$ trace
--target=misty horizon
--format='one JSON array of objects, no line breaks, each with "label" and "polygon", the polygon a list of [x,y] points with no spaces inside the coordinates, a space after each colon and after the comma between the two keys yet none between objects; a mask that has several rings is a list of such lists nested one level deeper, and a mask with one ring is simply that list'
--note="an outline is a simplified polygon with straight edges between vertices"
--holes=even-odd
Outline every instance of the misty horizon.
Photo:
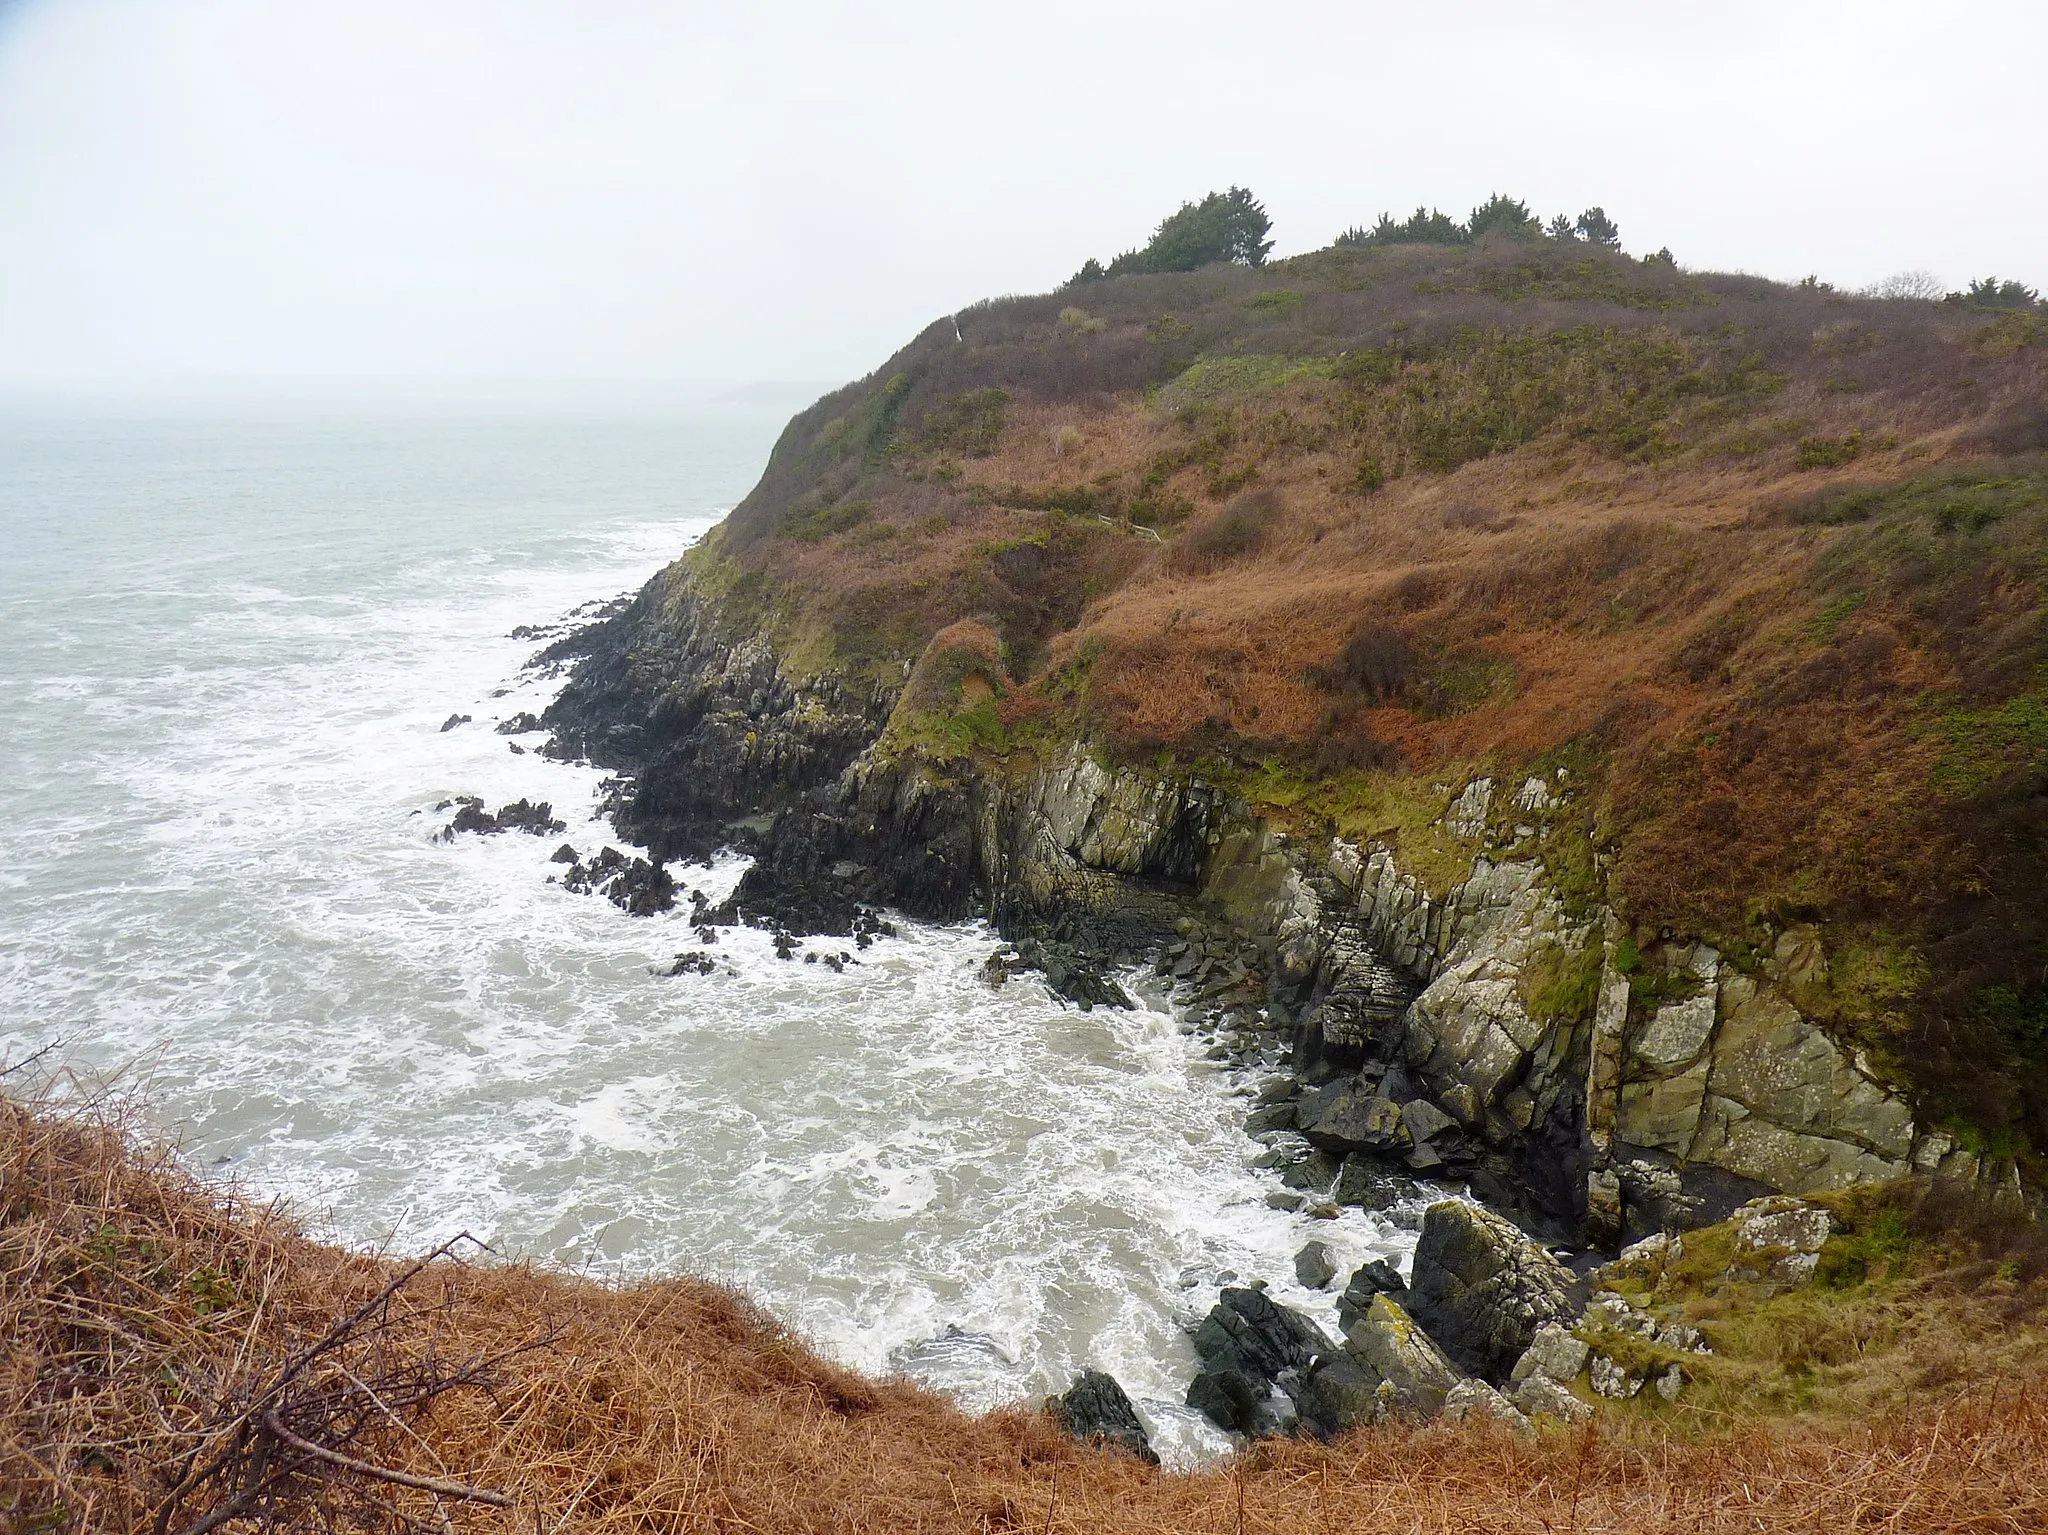
[{"label": "misty horizon", "polygon": [[1289,5],[1254,21],[1215,5],[1177,11],[1170,26],[1141,7],[959,13],[939,6],[802,6],[767,17],[623,0],[602,6],[265,7],[250,0],[17,0],[0,9],[0,387],[17,394],[530,399],[751,380],[800,380],[814,392],[869,373],[922,327],[983,298],[1052,290],[1083,263],[1135,247],[1180,203],[1233,183],[1250,187],[1272,214],[1276,259],[1325,246],[1344,228],[1429,205],[1459,217],[1494,191],[1525,199],[1542,218],[1603,205],[1633,253],[1669,248],[1683,266],[1863,286],[1914,268],[1953,288],[1987,274],[2048,283],[2048,215],[2024,195],[2048,102],[2032,84],[2048,54],[2048,15],[2011,3],[1974,12],[1967,32],[1913,5],[1718,8],[1711,23],[1589,2],[1536,18],[1481,0],[1418,17],[1390,8]]}]

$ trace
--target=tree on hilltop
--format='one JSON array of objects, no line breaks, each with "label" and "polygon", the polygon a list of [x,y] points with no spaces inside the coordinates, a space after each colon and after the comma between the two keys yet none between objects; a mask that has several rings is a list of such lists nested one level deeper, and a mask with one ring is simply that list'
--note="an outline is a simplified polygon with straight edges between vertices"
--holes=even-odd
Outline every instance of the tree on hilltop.
[{"label": "tree on hilltop", "polygon": [[1595,205],[1585,210],[1578,218],[1572,232],[1578,237],[1591,243],[1611,248],[1619,248],[1619,229],[1599,205]]},{"label": "tree on hilltop", "polygon": [[1371,230],[1355,227],[1348,229],[1337,237],[1335,244],[1344,247],[1360,247],[1408,244],[1460,245],[1468,243],[1469,237],[1465,227],[1436,209],[1426,209],[1419,205],[1407,221],[1399,223],[1383,212]]},{"label": "tree on hilltop", "polygon": [[1232,185],[1226,192],[1212,192],[1198,203],[1189,202],[1163,220],[1145,247],[1119,255],[1105,267],[1092,257],[1070,281],[1070,285],[1131,273],[1182,272],[1222,262],[1258,267],[1264,264],[1273,242],[1267,237],[1272,223],[1263,207],[1248,189]]},{"label": "tree on hilltop", "polygon": [[1467,239],[1475,242],[1490,234],[1500,233],[1516,239],[1533,238],[1541,233],[1541,226],[1526,204],[1496,192],[1484,203],[1474,210],[1466,224]]},{"label": "tree on hilltop", "polygon": [[2036,290],[2012,279],[2002,281],[1993,276],[1971,281],[1966,291],[1950,293],[1945,300],[1949,303],[1980,309],[2020,311],[2032,310],[2040,300]]}]

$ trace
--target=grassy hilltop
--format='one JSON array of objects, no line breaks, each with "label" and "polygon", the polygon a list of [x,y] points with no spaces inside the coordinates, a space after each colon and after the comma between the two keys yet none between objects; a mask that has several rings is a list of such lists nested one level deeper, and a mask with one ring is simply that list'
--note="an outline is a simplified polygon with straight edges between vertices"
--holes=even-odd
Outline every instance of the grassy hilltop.
[{"label": "grassy hilltop", "polygon": [[2041,903],[2048,798],[2048,318],[2011,282],[1936,303],[1694,271],[1533,223],[1489,234],[1420,214],[1297,259],[1151,273],[1137,252],[1050,295],[992,300],[935,323],[872,375],[821,400],[789,423],[758,486],[690,560],[689,578],[734,628],[774,638],[794,669],[904,688],[887,740],[934,754],[1013,758],[1078,737],[1119,760],[1198,766],[1286,823],[1389,839],[1426,879],[1452,872],[1430,829],[1464,773],[1566,769],[1586,786],[1583,837],[1547,840],[1542,853],[1569,899],[1610,901],[1645,943],[1665,930],[1708,937],[1741,964],[1791,921],[1821,922],[1828,956],[1798,1000],[1972,1143],[2004,1155],[2048,1148],[2048,932]]}]

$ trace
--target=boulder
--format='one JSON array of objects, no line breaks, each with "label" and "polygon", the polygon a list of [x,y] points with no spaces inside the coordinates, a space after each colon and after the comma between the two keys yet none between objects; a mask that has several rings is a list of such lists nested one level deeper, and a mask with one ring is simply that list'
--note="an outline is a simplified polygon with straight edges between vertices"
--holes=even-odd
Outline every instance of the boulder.
[{"label": "boulder", "polygon": [[1311,1240],[1295,1255],[1294,1266],[1298,1282],[1310,1289],[1325,1289],[1338,1273],[1328,1244],[1319,1240]]},{"label": "boulder", "polygon": [[1225,1429],[1258,1436],[1284,1432],[1287,1426],[1286,1390],[1299,1387],[1303,1371],[1318,1357],[1335,1352],[1335,1345],[1310,1318],[1274,1302],[1259,1289],[1224,1288],[1216,1305],[1194,1333],[1193,1343],[1202,1364],[1185,1400]]},{"label": "boulder", "polygon": [[1538,1375],[1566,1385],[1575,1379],[1586,1366],[1590,1351],[1588,1344],[1558,1323],[1547,1323],[1538,1329],[1529,1346],[1514,1367],[1510,1378],[1516,1385]]},{"label": "boulder", "polygon": [[1415,1317],[1463,1370],[1496,1384],[1506,1379],[1544,1323],[1568,1321],[1574,1309],[1570,1299],[1573,1277],[1564,1266],[1505,1219],[1459,1201],[1442,1201],[1428,1208],[1412,1269],[1409,1303]]},{"label": "boulder", "polygon": [[1128,1395],[1114,1377],[1102,1371],[1086,1370],[1081,1373],[1067,1392],[1051,1400],[1049,1407],[1071,1435],[1086,1442],[1114,1445],[1151,1464],[1158,1464],[1158,1457],[1149,1444],[1149,1436]]},{"label": "boulder", "polygon": [[1832,1218],[1826,1210],[1789,1197],[1780,1196],[1755,1201],[1735,1213],[1737,1262],[1732,1272],[1740,1276],[1755,1275],[1791,1285],[1810,1281],[1817,1269],[1819,1253],[1832,1232]]},{"label": "boulder", "polygon": [[1375,1295],[1364,1313],[1346,1332],[1346,1350],[1389,1388],[1383,1395],[1387,1412],[1416,1420],[1437,1417],[1462,1374],[1403,1307],[1384,1294]]},{"label": "boulder", "polygon": [[1307,1373],[1297,1398],[1300,1424],[1325,1442],[1357,1426],[1379,1422],[1385,1415],[1390,1391],[1376,1373],[1345,1349],[1319,1358]]},{"label": "boulder", "polygon": [[1391,1100],[1355,1081],[1335,1090],[1304,1097],[1297,1110],[1297,1125],[1316,1145],[1341,1156],[1360,1151],[1405,1152],[1413,1143],[1399,1107]]},{"label": "boulder", "polygon": [[1536,1374],[1515,1386],[1509,1397],[1521,1411],[1530,1416],[1545,1415],[1573,1424],[1585,1421],[1593,1415],[1594,1408],[1561,1384],[1545,1375]]}]

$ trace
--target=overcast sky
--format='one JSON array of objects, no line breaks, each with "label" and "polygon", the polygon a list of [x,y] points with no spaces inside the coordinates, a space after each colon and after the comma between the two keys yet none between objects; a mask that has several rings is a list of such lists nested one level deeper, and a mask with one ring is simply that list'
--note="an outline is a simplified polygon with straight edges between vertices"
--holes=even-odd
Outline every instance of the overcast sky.
[{"label": "overcast sky", "polygon": [[1497,187],[1549,213],[1603,204],[1635,252],[1669,245],[1682,264],[1863,284],[1904,268],[1927,268],[1951,285],[1992,271],[2048,287],[2048,7],[2035,0],[1936,3],[1492,3],[1089,3],[699,4],[673,0],[0,0],[0,383],[46,388],[83,381],[841,379],[866,372],[929,320],[982,296],[1052,288],[1087,258],[1132,246],[1184,199],[1240,182],[1265,200],[1281,255],[1323,246],[1344,226],[1428,201],[1460,215]]}]

